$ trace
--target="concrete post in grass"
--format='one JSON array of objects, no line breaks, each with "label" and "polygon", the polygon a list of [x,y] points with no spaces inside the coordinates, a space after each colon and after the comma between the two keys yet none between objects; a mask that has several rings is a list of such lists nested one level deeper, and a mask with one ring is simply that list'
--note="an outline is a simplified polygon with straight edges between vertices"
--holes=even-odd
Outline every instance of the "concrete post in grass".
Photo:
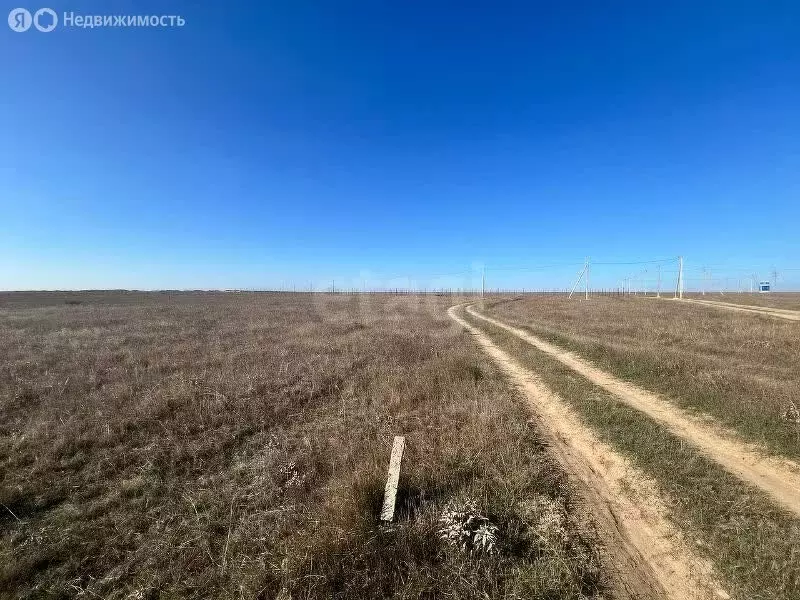
[{"label": "concrete post in grass", "polygon": [[404,451],[405,439],[403,436],[395,436],[389,464],[387,481],[385,489],[383,505],[381,511],[380,520],[385,523],[389,523],[394,519],[395,505],[400,473],[402,456]]}]

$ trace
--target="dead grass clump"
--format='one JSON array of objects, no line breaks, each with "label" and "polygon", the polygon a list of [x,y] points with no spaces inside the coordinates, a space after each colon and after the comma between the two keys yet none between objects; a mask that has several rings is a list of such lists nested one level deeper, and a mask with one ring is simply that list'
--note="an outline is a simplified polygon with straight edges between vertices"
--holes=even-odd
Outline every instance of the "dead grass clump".
[{"label": "dead grass clump", "polygon": [[499,537],[499,527],[479,509],[477,501],[471,497],[459,502],[450,502],[439,517],[438,521],[439,527],[437,531],[440,538],[450,545],[471,553],[478,553],[494,554],[498,551]]},{"label": "dead grass clump", "polygon": [[800,425],[800,412],[794,402],[790,401],[788,408],[784,411],[783,416],[784,420],[788,422]]}]

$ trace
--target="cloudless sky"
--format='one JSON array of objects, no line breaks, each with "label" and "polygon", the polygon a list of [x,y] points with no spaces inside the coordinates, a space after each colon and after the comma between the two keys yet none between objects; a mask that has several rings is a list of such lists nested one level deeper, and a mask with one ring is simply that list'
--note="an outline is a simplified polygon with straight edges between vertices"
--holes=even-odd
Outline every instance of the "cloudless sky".
[{"label": "cloudless sky", "polygon": [[[136,2],[48,0],[59,15],[182,15],[183,28],[66,28],[18,33],[0,24],[0,289],[318,287],[331,285],[401,285],[407,276],[420,285],[458,285],[486,265],[490,285],[538,286],[569,281],[586,255],[594,261],[621,262],[685,256],[689,269],[712,265],[718,275],[756,272],[763,278],[776,265],[787,283],[800,280],[800,238],[800,2],[501,2],[382,1]],[[616,286],[628,267],[594,267],[595,284]],[[35,11],[25,0],[3,0],[3,14],[19,6]],[[553,263],[566,266],[552,271],[521,271]]]}]

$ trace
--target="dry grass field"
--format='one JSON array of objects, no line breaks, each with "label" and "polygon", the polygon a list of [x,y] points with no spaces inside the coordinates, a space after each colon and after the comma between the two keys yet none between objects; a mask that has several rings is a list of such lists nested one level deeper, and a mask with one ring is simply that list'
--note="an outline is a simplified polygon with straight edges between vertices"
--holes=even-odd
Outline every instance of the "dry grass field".
[{"label": "dry grass field", "polygon": [[[517,393],[444,312],[456,299],[288,294],[106,293],[0,294],[0,589],[0,598],[19,598],[590,598],[604,589],[596,552],[576,517],[561,471],[551,462]],[[395,525],[382,529],[377,522],[391,442],[395,433],[408,436]],[[467,535],[463,550],[441,538],[448,509],[451,526],[470,513],[483,525],[485,547]]]},{"label": "dry grass field", "polygon": [[736,293],[730,292],[723,295],[717,293],[704,295],[697,293],[686,294],[685,297],[701,300],[720,301],[729,303],[740,304],[747,306],[755,306],[800,311],[800,293],[794,292],[782,292],[760,294],[758,293]]},{"label": "dry grass field", "polygon": [[632,297],[595,297],[587,301],[557,297],[527,297],[520,300],[497,302],[487,312],[506,322],[527,328],[588,358],[602,368],[620,377],[662,394],[683,407],[711,415],[751,440],[762,444],[771,451],[795,458],[800,457],[800,424],[785,417],[800,400],[800,329],[798,323],[699,305]]},{"label": "dry grass field", "polygon": [[[713,455],[701,450],[701,440],[679,435],[651,416],[624,402],[620,396],[580,375],[557,357],[533,346],[521,336],[478,317],[487,314],[591,360],[605,372],[633,382],[699,417],[698,423],[722,422],[732,428],[735,438],[761,442],[762,448],[797,459],[800,442],[798,424],[783,417],[784,402],[794,399],[798,388],[798,323],[693,305],[636,298],[594,297],[589,302],[550,296],[519,299],[492,299],[476,304],[476,316],[467,309],[463,315],[561,397],[597,435],[654,481],[674,523],[696,543],[696,549],[711,561],[734,598],[793,600],[800,598],[800,518],[772,495],[716,461]],[[757,457],[755,463],[770,463]]]}]

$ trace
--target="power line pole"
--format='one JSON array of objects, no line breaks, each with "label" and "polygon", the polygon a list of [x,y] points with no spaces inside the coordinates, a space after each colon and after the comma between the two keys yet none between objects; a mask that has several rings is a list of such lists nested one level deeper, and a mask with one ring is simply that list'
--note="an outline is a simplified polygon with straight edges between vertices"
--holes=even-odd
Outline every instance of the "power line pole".
[{"label": "power line pole", "polygon": [[777,270],[773,266],[772,275],[772,291],[776,291],[778,274]]},{"label": "power line pole", "polygon": [[482,280],[481,297],[482,299],[485,295],[485,274],[486,270],[484,264],[482,272]]},{"label": "power line pole", "polygon": [[[587,264],[585,263],[583,268],[582,269],[579,273],[578,277],[572,289],[569,294],[568,299],[572,299],[571,298],[575,290],[586,273],[587,268]],[[588,286],[587,288],[587,293],[588,291]]]},{"label": "power line pole", "polygon": [[589,288],[590,264],[590,260],[587,256],[585,266],[586,271],[585,286],[585,299],[588,300],[589,294]]},{"label": "power line pole", "polygon": [[660,299],[661,281],[661,264],[658,264],[658,274],[657,289],[657,293],[656,297]]},{"label": "power line pole", "polygon": [[683,257],[679,255],[678,260],[678,265],[679,265],[677,282],[676,291],[676,297],[682,300],[683,296]]}]

